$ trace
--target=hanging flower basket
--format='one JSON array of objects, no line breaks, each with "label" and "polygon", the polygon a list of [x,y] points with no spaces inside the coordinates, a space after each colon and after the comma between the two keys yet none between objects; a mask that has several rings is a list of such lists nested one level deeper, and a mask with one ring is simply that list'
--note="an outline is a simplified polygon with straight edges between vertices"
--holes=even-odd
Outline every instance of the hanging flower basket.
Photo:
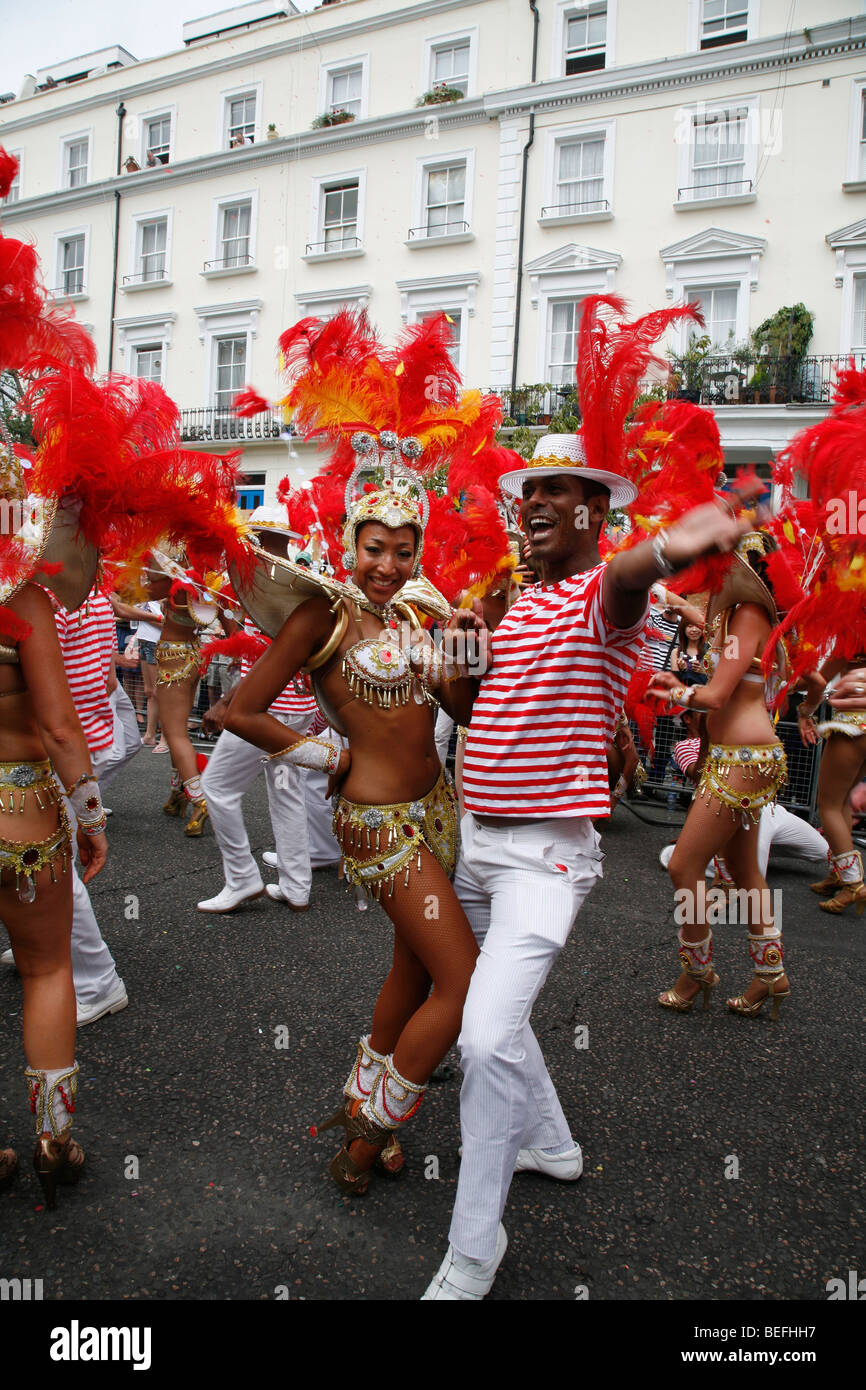
[{"label": "hanging flower basket", "polygon": [[324,128],[343,124],[355,120],[354,113],[339,109],[335,111],[323,113],[315,118],[312,124],[313,128]]},{"label": "hanging flower basket", "polygon": [[463,92],[459,89],[450,87],[443,82],[435,85],[432,89],[424,93],[416,102],[416,106],[423,106],[452,103],[463,98]]}]

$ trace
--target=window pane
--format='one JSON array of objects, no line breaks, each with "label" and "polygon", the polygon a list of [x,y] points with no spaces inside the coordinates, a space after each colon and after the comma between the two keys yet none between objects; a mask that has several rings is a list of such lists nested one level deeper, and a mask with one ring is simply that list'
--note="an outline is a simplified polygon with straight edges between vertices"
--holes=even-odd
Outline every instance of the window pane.
[{"label": "window pane", "polygon": [[249,259],[249,240],[251,221],[251,205],[247,203],[223,207],[221,257],[226,267],[246,264]]},{"label": "window pane", "polygon": [[604,138],[595,138],[566,143],[559,146],[559,174],[556,193],[556,204],[561,212],[574,211],[598,211],[603,205]]},{"label": "window pane", "polygon": [[162,350],[160,346],[154,345],[137,349],[135,356],[135,374],[138,378],[162,384]]},{"label": "window pane", "polygon": [[574,383],[577,357],[577,327],[579,320],[579,299],[555,303],[551,307],[549,337],[547,378],[555,384]]},{"label": "window pane", "polygon": [[149,161],[165,164],[169,163],[171,120],[169,116],[164,116],[148,122],[146,136],[146,157],[150,157]]},{"label": "window pane", "polygon": [[695,197],[702,188],[722,196],[728,188],[735,193],[748,191],[748,184],[745,178],[745,149],[749,115],[748,108],[740,107],[709,112],[694,117],[694,140],[692,156],[692,180]]},{"label": "window pane", "polygon": [[69,239],[61,243],[61,287],[66,294],[83,293],[84,285],[84,243],[86,239],[82,236]]},{"label": "window pane", "polygon": [[329,105],[331,110],[344,110],[356,116],[360,116],[361,108],[362,73],[361,66],[330,74],[330,98]]},{"label": "window pane", "polygon": [[163,278],[166,264],[167,222],[164,218],[152,222],[140,224],[140,265],[139,269],[145,280],[155,280]]},{"label": "window pane", "polygon": [[433,84],[444,83],[448,86],[461,90],[465,97],[468,87],[470,45],[468,40],[457,44],[434,48],[431,78]]},{"label": "window pane", "polygon": [[464,229],[466,166],[462,163],[442,169],[432,169],[427,172],[427,212],[426,223],[428,234],[442,235],[448,233],[456,233]]},{"label": "window pane", "polygon": [[239,98],[232,99],[229,103],[229,143],[253,143],[255,131],[256,105],[256,98],[253,93]]},{"label": "window pane", "polygon": [[229,410],[233,400],[243,385],[245,373],[246,355],[246,337],[242,337],[217,340],[217,362],[215,404],[218,409]]},{"label": "window pane", "polygon": [[67,144],[67,186],[71,188],[82,186],[87,180],[88,142],[84,141]]},{"label": "window pane", "polygon": [[347,246],[354,247],[357,231],[358,183],[352,183],[325,190],[323,208],[323,238],[326,249],[340,250]]},{"label": "window pane", "polygon": [[854,336],[853,347],[863,347],[866,343],[866,276],[857,276],[854,281],[854,319],[853,332]]}]

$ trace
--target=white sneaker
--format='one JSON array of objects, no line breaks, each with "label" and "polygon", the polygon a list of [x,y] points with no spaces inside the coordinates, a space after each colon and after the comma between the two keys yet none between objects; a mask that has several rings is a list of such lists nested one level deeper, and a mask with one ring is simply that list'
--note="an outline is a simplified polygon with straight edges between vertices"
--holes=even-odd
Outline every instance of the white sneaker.
[{"label": "white sneaker", "polygon": [[271,899],[287,907],[295,912],[304,912],[308,910],[309,903],[297,904],[292,902],[286,898],[279,884],[268,884],[265,891]]},{"label": "white sneaker", "polygon": [[498,1230],[496,1252],[489,1262],[476,1261],[455,1253],[450,1243],[445,1259],[422,1297],[421,1301],[443,1300],[458,1301],[480,1301],[490,1292],[499,1266],[506,1252],[508,1241],[504,1226],[500,1223]]},{"label": "white sneaker", "polygon": [[9,948],[0,954],[0,964],[1,964],[15,968],[15,963],[13,951]]},{"label": "white sneaker", "polygon": [[199,912],[223,914],[231,913],[244,903],[264,896],[265,890],[264,884],[260,879],[257,887],[231,890],[227,886],[217,895],[209,899],[200,901],[197,905]]},{"label": "white sneaker", "polygon": [[277,854],[273,851],[266,851],[262,853],[262,860],[265,865],[271,868],[279,868]]},{"label": "white sneaker", "polygon": [[514,1173],[530,1171],[538,1172],[562,1181],[576,1181],[583,1173],[583,1158],[579,1143],[574,1149],[559,1155],[552,1156],[539,1149],[527,1149],[519,1151],[515,1165]]},{"label": "white sneaker", "polygon": [[108,996],[91,1004],[86,1005],[77,1000],[77,1026],[80,1027],[98,1020],[108,1014],[113,1014],[121,1011],[127,1007],[129,1000],[123,981],[119,979],[116,987]]}]

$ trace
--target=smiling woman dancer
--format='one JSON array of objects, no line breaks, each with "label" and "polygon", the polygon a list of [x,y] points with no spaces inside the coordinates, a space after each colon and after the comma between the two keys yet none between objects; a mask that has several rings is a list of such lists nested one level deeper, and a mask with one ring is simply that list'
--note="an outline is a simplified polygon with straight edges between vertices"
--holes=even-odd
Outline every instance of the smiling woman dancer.
[{"label": "smiling woman dancer", "polygon": [[755,974],[744,994],[727,1000],[729,1010],[744,1016],[756,1016],[766,999],[772,999],[774,1020],[791,990],[784,970],[781,934],[772,919],[766,882],[757,865],[758,828],[761,808],[772,803],[786,778],[786,758],[769,716],[761,656],[778,619],[775,600],[767,584],[763,558],[774,545],[771,537],[754,530],[742,539],[720,592],[712,597],[707,615],[711,646],[704,661],[709,683],[686,688],[671,672],[656,672],[648,692],[666,690],[668,704],[707,712],[708,747],[696,794],[668,868],[680,904],[692,906],[679,930],[681,974],[674,987],[660,994],[658,1004],[677,1012],[688,1012],[701,991],[705,1010],[718,979],[712,964],[712,933],[700,908],[706,863],[715,855],[722,855],[736,887],[749,892],[749,950]]},{"label": "smiling woman dancer", "polygon": [[[395,599],[419,567],[425,522],[418,489],[387,486],[365,495],[350,509],[344,532],[344,564],[352,577],[350,583],[300,604],[235,694],[226,723],[233,733],[294,764],[326,770],[342,785],[333,819],[349,881],[379,898],[395,929],[393,965],[379,995],[369,1036],[362,1038],[339,1111],[321,1130],[342,1122],[347,1138],[328,1168],[333,1179],[345,1192],[364,1193],[374,1161],[396,1172],[403,1162],[394,1131],[417,1111],[429,1077],[458,1035],[465,996],[477,955],[476,942],[450,883],[456,860],[458,832],[454,796],[435,751],[433,710],[424,692],[434,691],[447,710],[451,699],[440,654],[418,633],[409,652],[401,648]],[[302,667],[312,671],[318,700],[332,726],[348,737],[349,751],[291,731],[265,712],[285,685]],[[381,432],[378,443],[387,456],[397,448],[397,437]],[[374,443],[369,435],[353,438],[353,445]],[[409,453],[417,441],[403,441],[403,453]],[[435,915],[424,908],[435,902]]]}]

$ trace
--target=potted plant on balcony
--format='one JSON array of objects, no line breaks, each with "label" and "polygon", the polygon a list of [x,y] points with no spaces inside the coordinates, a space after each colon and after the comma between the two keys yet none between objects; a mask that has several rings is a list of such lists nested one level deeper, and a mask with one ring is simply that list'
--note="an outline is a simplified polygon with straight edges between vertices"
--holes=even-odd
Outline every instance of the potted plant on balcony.
[{"label": "potted plant on balcony", "polygon": [[355,114],[342,109],[336,109],[336,110],[323,113],[316,117],[311,126],[316,129],[335,126],[350,122],[355,119]]},{"label": "potted plant on balcony", "polygon": [[791,306],[784,306],[762,322],[752,333],[752,341],[756,351],[758,364],[751,383],[763,400],[766,396],[770,403],[784,403],[799,389],[803,361],[813,334],[814,316],[801,302]]},{"label": "potted plant on balcony", "polygon": [[425,106],[451,103],[462,99],[464,94],[460,89],[448,86],[444,81],[436,84],[416,101],[416,106],[420,107]]},{"label": "potted plant on balcony", "polygon": [[269,123],[267,129],[266,138],[270,141],[275,140],[279,138],[275,123]]},{"label": "potted plant on balcony", "polygon": [[705,334],[692,339],[683,353],[668,352],[668,356],[673,365],[669,386],[675,398],[700,403],[707,359],[712,355],[713,347],[711,337]]}]

